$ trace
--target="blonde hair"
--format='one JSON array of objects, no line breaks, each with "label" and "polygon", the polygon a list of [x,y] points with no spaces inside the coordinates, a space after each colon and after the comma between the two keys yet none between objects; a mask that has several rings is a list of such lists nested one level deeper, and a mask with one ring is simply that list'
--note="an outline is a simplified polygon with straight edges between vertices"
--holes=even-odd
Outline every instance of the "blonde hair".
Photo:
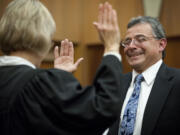
[{"label": "blonde hair", "polygon": [[0,48],[4,54],[10,54],[11,52],[22,51],[27,51],[40,55],[49,50],[51,46],[51,39],[53,34],[54,34],[56,27],[54,20],[47,8],[39,1],[37,0],[13,0],[8,6],[5,11],[0,21]]}]

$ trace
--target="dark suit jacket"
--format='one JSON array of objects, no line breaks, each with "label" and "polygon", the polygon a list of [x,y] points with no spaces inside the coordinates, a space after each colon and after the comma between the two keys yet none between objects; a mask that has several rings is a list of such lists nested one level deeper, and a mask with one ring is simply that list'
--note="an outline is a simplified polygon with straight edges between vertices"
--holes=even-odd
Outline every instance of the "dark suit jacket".
[{"label": "dark suit jacket", "polygon": [[[175,135],[180,134],[180,70],[178,69],[170,68],[168,67],[163,63],[160,68],[160,69],[157,74],[155,81],[146,106],[144,115],[142,125],[141,135]],[[124,83],[125,83],[122,94],[122,99],[120,104],[120,108],[122,108],[122,106],[126,93],[131,81],[132,76],[129,72],[124,78]],[[109,131],[108,135],[118,135],[119,121],[121,120],[117,120],[112,126]]]},{"label": "dark suit jacket", "polygon": [[120,90],[122,85],[121,78],[121,64],[116,57],[110,55],[104,57],[95,77],[93,84],[90,86],[82,87],[76,79],[72,75],[72,74],[61,70],[53,69],[33,69],[30,67],[24,65],[14,66],[6,66],[0,67],[0,135],[101,135],[103,131],[115,121],[119,115],[121,109],[117,107],[119,103]]}]

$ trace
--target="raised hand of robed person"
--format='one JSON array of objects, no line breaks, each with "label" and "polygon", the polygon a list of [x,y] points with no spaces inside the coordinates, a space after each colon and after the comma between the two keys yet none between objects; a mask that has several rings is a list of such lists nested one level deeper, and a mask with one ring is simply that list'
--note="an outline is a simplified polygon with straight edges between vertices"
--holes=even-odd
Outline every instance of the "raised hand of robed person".
[{"label": "raised hand of robed person", "polygon": [[60,50],[58,46],[55,47],[54,52],[54,58],[55,56],[54,63],[54,68],[55,68],[63,70],[70,72],[74,72],[77,68],[80,63],[82,62],[83,58],[79,58],[74,64],[74,50],[73,43],[69,41],[67,40],[69,39],[66,39],[61,42],[61,46]]}]

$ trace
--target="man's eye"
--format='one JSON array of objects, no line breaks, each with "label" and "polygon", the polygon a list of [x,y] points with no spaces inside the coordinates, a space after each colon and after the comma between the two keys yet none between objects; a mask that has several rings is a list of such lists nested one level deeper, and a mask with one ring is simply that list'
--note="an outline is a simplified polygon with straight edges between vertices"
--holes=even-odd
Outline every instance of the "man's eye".
[{"label": "man's eye", "polygon": [[139,42],[143,42],[146,41],[146,38],[144,37],[138,37],[135,39]]},{"label": "man's eye", "polygon": [[128,39],[124,41],[124,44],[128,44],[132,41],[129,39]]}]

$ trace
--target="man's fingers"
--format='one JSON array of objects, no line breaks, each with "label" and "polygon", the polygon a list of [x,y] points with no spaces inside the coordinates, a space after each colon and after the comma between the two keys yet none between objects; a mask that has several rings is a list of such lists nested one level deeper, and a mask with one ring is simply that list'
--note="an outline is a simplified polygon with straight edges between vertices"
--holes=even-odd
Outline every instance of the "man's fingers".
[{"label": "man's fingers", "polygon": [[64,52],[65,46],[64,40],[62,41],[61,42],[60,55],[60,56],[64,56]]},{"label": "man's fingers", "polygon": [[69,54],[68,55],[72,58],[74,59],[74,50],[73,43],[71,42],[69,42]]},{"label": "man's fingers", "polygon": [[98,23],[102,24],[103,22],[103,4],[100,4],[99,7],[99,12],[98,19]]},{"label": "man's fingers", "polygon": [[108,9],[107,22],[108,24],[112,24],[111,19],[112,6],[108,3],[107,7]]},{"label": "man's fingers", "polygon": [[112,21],[113,26],[115,26],[115,28],[119,28],[118,27],[117,14],[115,10],[113,8],[112,15],[113,18]]},{"label": "man's fingers", "polygon": [[93,25],[96,27],[98,27],[98,23],[97,22],[93,22]]},{"label": "man's fingers", "polygon": [[65,47],[64,52],[64,56],[68,56],[69,54],[69,43],[68,39],[65,39],[65,45],[64,49]]},{"label": "man's fingers", "polygon": [[55,46],[54,51],[54,55],[55,59],[59,57],[59,47],[57,46]]},{"label": "man's fingers", "polygon": [[106,2],[103,7],[103,25],[107,26],[105,25],[107,25],[108,17],[108,3]]},{"label": "man's fingers", "polygon": [[105,4],[100,4],[99,7],[99,9],[98,22],[93,23],[95,27],[99,30],[99,29],[103,29],[110,25],[113,26],[111,25],[115,26],[115,21],[118,21],[116,20],[118,19],[114,20],[116,16],[117,19],[115,12],[114,14],[115,10],[112,9],[112,5],[107,2],[103,3]]},{"label": "man's fingers", "polygon": [[100,24],[96,22],[93,22],[93,24],[98,31],[99,31],[99,26]]}]

